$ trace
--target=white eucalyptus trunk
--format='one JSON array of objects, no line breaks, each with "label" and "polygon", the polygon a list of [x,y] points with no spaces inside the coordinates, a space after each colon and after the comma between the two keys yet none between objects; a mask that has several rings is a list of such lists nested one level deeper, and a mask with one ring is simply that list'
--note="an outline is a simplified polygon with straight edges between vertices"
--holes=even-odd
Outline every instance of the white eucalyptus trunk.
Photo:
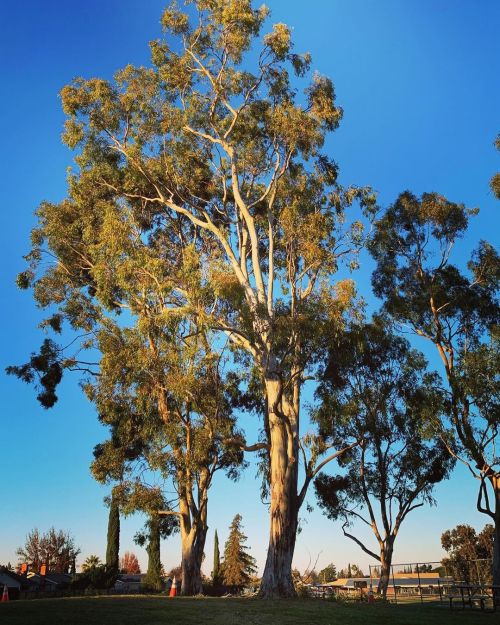
[{"label": "white eucalyptus trunk", "polygon": [[278,382],[269,379],[266,384],[268,407],[270,446],[270,530],[268,552],[260,589],[260,596],[265,598],[292,597],[296,595],[292,578],[292,563],[295,545],[299,511],[297,491],[298,479],[298,406],[292,407],[279,400],[280,387]]},{"label": "white eucalyptus trunk", "polygon": [[180,518],[181,552],[182,557],[181,562],[182,577],[181,592],[182,596],[192,596],[202,593],[202,581],[201,568],[206,538],[208,527],[207,527],[205,515],[201,514],[198,519],[192,520],[190,515],[188,503],[183,499],[179,502]]},{"label": "white eucalyptus trunk", "polygon": [[197,595],[202,593],[202,581],[201,568],[206,537],[206,529],[193,527],[189,533],[181,531],[182,555],[181,567],[182,573],[181,594],[184,596],[190,596]]}]

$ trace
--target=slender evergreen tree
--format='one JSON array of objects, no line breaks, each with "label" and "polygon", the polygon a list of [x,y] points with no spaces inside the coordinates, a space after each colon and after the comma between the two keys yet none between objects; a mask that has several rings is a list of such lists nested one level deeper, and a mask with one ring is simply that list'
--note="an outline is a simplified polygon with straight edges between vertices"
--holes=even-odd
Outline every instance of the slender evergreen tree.
[{"label": "slender evergreen tree", "polygon": [[119,554],[120,532],[120,518],[119,505],[115,497],[112,494],[110,505],[108,524],[107,539],[106,562],[106,567],[110,570],[118,571],[119,565]]},{"label": "slender evergreen tree", "polygon": [[218,537],[217,530],[215,530],[214,545],[213,568],[212,575],[212,579],[214,586],[219,585],[221,581],[221,570],[220,559],[219,542]]},{"label": "slender evergreen tree", "polygon": [[160,517],[157,515],[151,515],[148,524],[149,533],[148,536],[148,543],[146,549],[148,556],[148,566],[146,576],[142,581],[145,586],[154,590],[161,591],[163,587],[161,560],[160,551]]},{"label": "slender evergreen tree", "polygon": [[160,546],[161,539],[165,538],[178,531],[179,525],[176,517],[170,516],[162,517],[158,514],[151,514],[143,530],[137,533],[134,537],[134,542],[141,546],[146,545],[146,549],[148,556],[148,565],[146,574],[141,581],[141,585],[146,589],[161,592],[164,586],[164,571],[161,563]]},{"label": "slender evergreen tree", "polygon": [[224,554],[224,560],[222,569],[224,583],[228,586],[239,589],[250,581],[250,576],[256,573],[256,560],[248,553],[248,549],[245,545],[247,538],[243,533],[241,523],[242,518],[240,514],[237,514],[232,521],[230,528],[230,533],[225,545]]}]

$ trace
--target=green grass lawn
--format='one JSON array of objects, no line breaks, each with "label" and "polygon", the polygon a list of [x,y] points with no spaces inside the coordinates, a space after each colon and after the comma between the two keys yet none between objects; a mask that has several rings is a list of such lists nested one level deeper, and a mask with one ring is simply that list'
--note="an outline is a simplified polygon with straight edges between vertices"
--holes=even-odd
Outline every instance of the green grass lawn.
[{"label": "green grass lawn", "polygon": [[69,598],[16,601],[0,604],[0,625],[165,625],[181,625],[185,624],[200,625],[344,625],[462,625],[477,624],[492,625],[500,622],[500,615],[467,610],[450,612],[449,608],[426,605],[393,605],[341,604],[320,600],[261,601],[254,599],[200,599],[156,597],[98,597],[94,598]]}]

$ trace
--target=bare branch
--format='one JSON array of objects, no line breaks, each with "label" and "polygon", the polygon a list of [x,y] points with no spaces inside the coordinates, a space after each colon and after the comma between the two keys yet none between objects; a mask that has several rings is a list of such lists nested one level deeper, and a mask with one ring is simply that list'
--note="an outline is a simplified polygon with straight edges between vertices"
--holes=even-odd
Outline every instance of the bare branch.
[{"label": "bare branch", "polygon": [[342,527],[342,528],[344,535],[354,541],[364,552],[380,562],[381,560],[380,555],[378,555],[374,552],[369,549],[357,538],[351,534],[347,532],[345,528],[347,525],[347,523],[344,523]]}]

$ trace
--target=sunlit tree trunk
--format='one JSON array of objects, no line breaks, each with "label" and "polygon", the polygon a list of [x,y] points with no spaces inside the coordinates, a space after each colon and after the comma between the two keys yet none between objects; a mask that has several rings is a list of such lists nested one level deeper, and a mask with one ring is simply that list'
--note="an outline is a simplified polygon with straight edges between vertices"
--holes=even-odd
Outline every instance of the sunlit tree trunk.
[{"label": "sunlit tree trunk", "polygon": [[191,477],[181,469],[178,472],[178,482],[181,486],[179,501],[179,515],[182,559],[181,564],[182,575],[181,594],[185,596],[192,596],[202,593],[202,579],[201,570],[208,527],[207,523],[208,481],[208,471],[201,471],[198,482],[198,499],[197,506],[193,500]]},{"label": "sunlit tree trunk", "polygon": [[197,531],[192,531],[188,534],[183,536],[181,531],[182,545],[182,560],[181,564],[182,574],[181,594],[185,596],[192,596],[202,593],[202,584],[201,567],[206,536],[206,529],[203,528]]},{"label": "sunlit tree trunk", "polygon": [[181,565],[182,575],[181,594],[187,596],[196,595],[202,593],[202,587],[201,566],[202,562],[207,530],[205,518],[193,519],[189,509],[189,505],[185,497],[181,497],[179,503],[180,516],[179,514],[181,542],[181,552],[182,556]]},{"label": "sunlit tree trunk", "polygon": [[269,459],[270,463],[270,535],[266,563],[260,589],[260,596],[267,598],[296,596],[291,573],[298,522],[299,509],[297,492],[298,480],[298,399],[290,405],[282,396],[282,389],[276,380],[266,380],[266,386],[268,405],[268,414],[270,445]]}]

